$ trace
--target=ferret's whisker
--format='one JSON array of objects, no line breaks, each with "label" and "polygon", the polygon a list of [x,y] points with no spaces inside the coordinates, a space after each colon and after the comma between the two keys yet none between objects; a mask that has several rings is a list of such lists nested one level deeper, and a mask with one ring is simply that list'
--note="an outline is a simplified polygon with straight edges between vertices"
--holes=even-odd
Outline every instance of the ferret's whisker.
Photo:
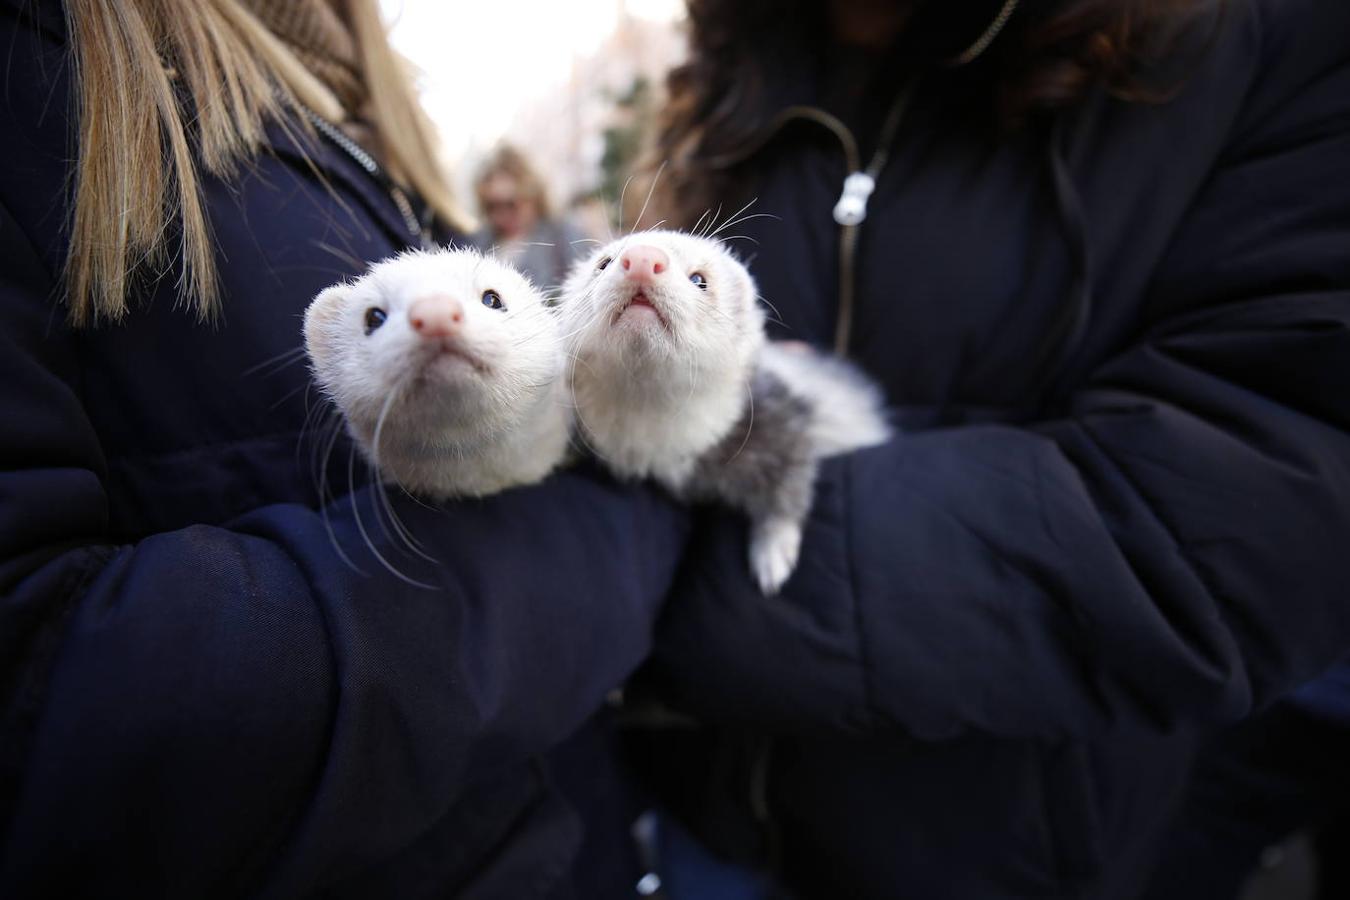
[{"label": "ferret's whisker", "polygon": [[737,211],[729,216],[727,220],[720,225],[717,229],[710,232],[708,237],[713,238],[717,236],[720,232],[731,226],[738,221],[738,217],[745,213],[757,202],[758,198],[753,198]]},{"label": "ferret's whisker", "polygon": [[641,209],[633,223],[633,229],[636,229],[638,225],[642,220],[646,212],[658,183],[667,165],[667,161],[663,160],[654,176]]},{"label": "ferret's whisker", "polygon": [[777,307],[761,294],[757,294],[756,299],[767,306],[779,319],[780,323],[786,325],[786,323],[781,322],[781,312]]},{"label": "ferret's whisker", "polygon": [[310,386],[310,382],[306,382],[289,391],[277,400],[269,407],[269,411],[274,411],[301,392],[307,390]]},{"label": "ferret's whisker", "polygon": [[728,235],[720,237],[719,240],[724,242],[734,240],[745,240],[757,245],[760,243],[757,239],[747,235],[741,235]]},{"label": "ferret's whisker", "polygon": [[328,497],[328,463],[341,430],[340,424],[334,431],[327,444],[327,448],[320,465],[319,505],[321,517],[332,546],[339,557],[348,567],[363,577],[368,577],[367,573],[351,559],[338,540],[330,517]]},{"label": "ferret's whisker", "polygon": [[424,551],[421,542],[416,539],[404,524],[394,508],[385,484],[382,480],[376,480],[375,487],[383,509],[397,535],[398,540],[402,541],[408,551],[435,565],[440,565],[439,561]]},{"label": "ferret's whisker", "polygon": [[[309,452],[309,468],[318,506],[328,501],[323,495],[325,485],[322,477],[325,460],[324,455],[328,442],[334,440],[333,431],[340,428],[340,415],[336,417],[327,417],[321,411],[315,416],[313,438],[308,444]],[[297,463],[299,460],[299,454],[305,445],[303,440],[297,444]],[[316,410],[323,408],[325,404],[316,404]]]},{"label": "ferret's whisker", "polygon": [[395,486],[406,499],[427,510],[434,511],[438,508],[409,491],[401,485],[395,483]]},{"label": "ferret's whisker", "polygon": [[737,459],[748,443],[753,428],[755,416],[754,394],[751,383],[748,380],[745,384],[748,400],[748,421],[745,435],[740,445],[732,456],[727,461],[728,463]]},{"label": "ferret's whisker", "polygon": [[[391,524],[397,533],[398,539],[386,530],[385,532],[391,543],[397,543],[400,539],[411,552],[434,564],[439,562],[421,549],[421,544],[414,538],[404,525],[393,508],[382,480],[377,477],[374,481],[376,490],[382,506]],[[378,416],[372,438],[372,459],[376,472],[380,471],[379,457],[381,436],[389,413],[400,394],[400,388],[390,391]],[[382,519],[380,523],[383,529],[384,525]]]},{"label": "ferret's whisker", "polygon": [[361,515],[355,486],[354,471],[356,448],[354,443],[349,454],[348,471],[349,498],[353,515],[359,531],[368,549],[388,572],[411,586],[432,590],[434,586],[416,580],[406,575],[391,563],[380,551],[370,536]]},{"label": "ferret's whisker", "polygon": [[313,461],[315,466],[314,471],[315,487],[319,505],[324,508],[328,502],[336,497],[331,492],[328,480],[329,466],[332,454],[343,429],[340,418],[332,420],[329,435],[315,444]]},{"label": "ferret's whisker", "polygon": [[719,232],[727,228],[758,218],[770,218],[781,221],[781,217],[770,213],[750,213],[745,215],[734,217],[723,223],[719,228]]},{"label": "ferret's whisker", "polygon": [[626,178],[621,190],[620,197],[618,201],[617,214],[618,231],[623,232],[623,221],[626,191],[635,176],[631,174]]},{"label": "ferret's whisker", "polygon": [[301,455],[311,430],[317,430],[325,412],[332,408],[326,403],[312,403],[312,390],[314,386],[313,382],[307,382],[304,396],[305,414],[301,427],[297,435],[295,460],[298,465],[301,461]]},{"label": "ferret's whisker", "polygon": [[277,367],[267,372],[267,377],[302,360],[305,356],[305,348],[301,346],[286,350],[245,370],[242,374],[246,377],[251,376],[258,372],[271,366]]},{"label": "ferret's whisker", "polygon": [[358,271],[363,270],[367,267],[367,263],[351,253],[332,246],[320,239],[316,239],[311,242],[315,248],[328,252],[341,261],[349,265],[353,269]]},{"label": "ferret's whisker", "polygon": [[[573,411],[576,421],[576,426],[569,437],[569,444],[573,438],[581,441],[585,452],[589,452],[595,459],[608,463],[607,457],[591,444],[586,435],[587,428],[579,407],[574,400]],[[569,383],[568,397],[576,398],[575,386],[576,366],[572,365],[568,367]],[[589,365],[579,357],[573,356],[573,362],[583,364],[589,369]]]},{"label": "ferret's whisker", "polygon": [[613,214],[608,202],[601,193],[600,199],[607,238],[606,242],[610,242],[614,240],[615,236],[613,226]]},{"label": "ferret's whisker", "polygon": [[699,233],[699,237],[706,237],[716,225],[721,214],[722,208],[720,202],[716,209],[706,224],[703,231]]},{"label": "ferret's whisker", "polygon": [[690,230],[691,233],[696,235],[700,234],[700,227],[711,211],[709,208],[703,212]]}]

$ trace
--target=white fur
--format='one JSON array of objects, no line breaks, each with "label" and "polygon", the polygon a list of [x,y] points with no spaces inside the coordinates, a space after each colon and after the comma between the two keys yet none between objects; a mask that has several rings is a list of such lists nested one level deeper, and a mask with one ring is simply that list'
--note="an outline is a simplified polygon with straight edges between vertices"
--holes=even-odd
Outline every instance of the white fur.
[{"label": "white fur", "polygon": [[[763,342],[763,314],[756,303],[756,289],[747,271],[716,241],[675,232],[653,231],[634,234],[604,246],[576,265],[562,288],[561,315],[571,360],[568,378],[579,426],[589,447],[619,475],[634,478],[651,477],[678,491],[699,456],[723,438],[739,418],[745,406],[750,375]],[[625,280],[619,257],[626,246],[652,245],[666,252],[671,266],[644,292],[666,319],[666,328],[646,311],[621,312],[635,291]],[[688,276],[697,271],[707,279],[706,291],[693,285]],[[606,258],[614,261],[601,272],[598,264]]]},{"label": "white fur", "polygon": [[[883,399],[879,388],[855,367],[836,357],[822,354],[803,344],[770,342],[760,352],[759,367],[777,376],[793,394],[806,399],[813,406],[808,425],[809,440],[819,459],[885,443],[892,435],[885,416]],[[750,545],[750,564],[757,581],[766,595],[776,594],[795,568],[799,556],[803,524],[788,518],[776,517],[753,523]]]},{"label": "white fur", "polygon": [[[654,231],[631,235],[598,250],[575,267],[562,288],[561,313],[570,360],[568,374],[579,429],[592,451],[620,476],[653,477],[679,495],[702,456],[728,435],[745,412],[752,373],[762,366],[811,406],[808,436],[815,459],[885,442],[889,436],[880,391],[853,366],[804,347],[766,344],[756,288],[746,268],[718,241],[674,232]],[[775,594],[790,576],[799,557],[803,523],[792,516],[772,515],[752,522],[749,558],[751,571],[764,593]],[[664,324],[648,310],[628,306],[637,288],[625,279],[619,259],[626,246],[651,245],[664,251],[671,264],[644,293],[664,318]],[[694,271],[708,279],[706,291],[689,283]]]},{"label": "white fur", "polygon": [[813,406],[810,433],[812,443],[822,458],[884,443],[891,437],[891,431],[886,421],[881,393],[877,386],[853,366],[835,357],[821,354],[804,345],[774,342],[767,344],[761,352],[759,362],[761,367],[779,377],[793,393],[808,399]]},{"label": "white fur", "polygon": [[750,538],[749,555],[751,570],[762,591],[767,595],[771,596],[777,593],[795,568],[799,555],[802,536],[802,524],[789,518],[775,517],[753,523]]},{"label": "white fur", "polygon": [[[557,323],[538,291],[517,271],[475,251],[445,250],[431,252],[413,251],[376,264],[362,279],[326,289],[313,302],[305,314],[305,343],[317,382],[344,414],[349,431],[385,479],[436,498],[486,494],[541,480],[563,460],[568,447],[571,420],[562,379],[564,356]],[[461,346],[478,364],[444,354],[412,329],[406,311],[417,298],[440,294],[458,298],[465,315]],[[365,334],[365,315],[374,306],[384,310],[388,318],[377,330]],[[505,301],[505,311],[483,305],[482,294],[491,288]]]}]

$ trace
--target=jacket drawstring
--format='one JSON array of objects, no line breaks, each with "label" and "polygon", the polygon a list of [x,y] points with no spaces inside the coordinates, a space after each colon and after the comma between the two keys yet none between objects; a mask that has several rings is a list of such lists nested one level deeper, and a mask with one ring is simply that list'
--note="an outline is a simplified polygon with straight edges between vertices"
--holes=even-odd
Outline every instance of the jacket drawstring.
[{"label": "jacket drawstring", "polygon": [[1069,250],[1073,272],[1068,300],[1056,322],[1047,333],[1035,357],[1039,360],[1034,389],[1039,406],[1043,409],[1059,401],[1065,386],[1061,383],[1081,351],[1093,310],[1093,263],[1082,201],[1067,160],[1067,116],[1059,115],[1051,126],[1045,150],[1046,163],[1060,225]]}]

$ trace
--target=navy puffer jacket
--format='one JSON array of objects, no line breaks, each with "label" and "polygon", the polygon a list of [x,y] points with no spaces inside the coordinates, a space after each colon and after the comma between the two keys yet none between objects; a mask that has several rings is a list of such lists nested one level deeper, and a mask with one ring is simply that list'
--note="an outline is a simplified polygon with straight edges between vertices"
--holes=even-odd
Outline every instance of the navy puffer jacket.
[{"label": "navy puffer jacket", "polygon": [[[671,803],[713,843],[771,856],[805,897],[1128,897],[1147,870],[1149,833],[1163,820],[1198,730],[1238,719],[1317,675],[1350,649],[1350,59],[1350,4],[1315,0],[1233,0],[1211,46],[1205,21],[1179,66],[1186,85],[1170,103],[1132,104],[1099,93],[1046,126],[990,138],[985,70],[922,70],[860,227],[843,235],[831,214],[852,161],[839,117],[818,109],[821,80],[806,62],[785,75],[776,130],[722,156],[762,217],[737,224],[762,293],[786,325],[779,334],[830,346],[840,337],[841,268],[853,252],[848,353],[883,383],[903,431],[889,443],[827,466],[797,571],[780,598],[761,598],[744,571],[736,519],[703,529],[661,626],[648,687],[704,720],[726,726],[659,760]],[[726,823],[728,802],[765,824],[762,847]],[[999,2],[946,5],[951,15],[999,8]],[[723,747],[719,760],[697,757],[704,743]],[[731,734],[750,721],[759,731],[745,742]]]},{"label": "navy puffer jacket", "polygon": [[[651,629],[684,543],[684,516],[659,496],[580,471],[481,501],[430,508],[393,491],[392,508],[440,565],[398,551],[360,466],[349,472],[349,443],[307,416],[320,403],[298,358],[302,311],[319,290],[406,246],[414,238],[390,195],[352,159],[326,140],[302,149],[274,129],[271,147],[232,184],[208,179],[204,188],[223,278],[223,322],[212,327],[177,307],[173,272],[151,284],[124,322],[72,331],[58,302],[71,176],[70,69],[59,4],[9,0],[0,5],[0,141],[0,638],[0,897],[552,897],[569,893],[568,871],[583,837],[579,820],[553,787],[541,754],[576,730],[649,651]],[[385,570],[367,548],[372,544],[407,574],[438,588],[416,589]]]}]

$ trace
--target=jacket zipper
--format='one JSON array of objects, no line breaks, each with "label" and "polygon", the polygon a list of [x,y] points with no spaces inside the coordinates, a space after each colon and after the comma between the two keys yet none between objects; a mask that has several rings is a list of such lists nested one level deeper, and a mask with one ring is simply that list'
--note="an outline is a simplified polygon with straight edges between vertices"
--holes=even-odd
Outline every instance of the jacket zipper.
[{"label": "jacket zipper", "polygon": [[379,184],[391,198],[399,212],[414,244],[426,249],[434,246],[428,227],[415,213],[410,198],[381,167],[373,157],[333,124],[302,104],[297,104],[307,121],[326,138],[349,156]]},{"label": "jacket zipper", "polygon": [[844,152],[847,172],[840,195],[832,211],[833,218],[840,227],[839,240],[838,306],[834,338],[834,351],[841,355],[848,355],[854,315],[856,283],[855,274],[859,230],[867,215],[867,204],[876,184],[890,157],[890,149],[909,104],[914,85],[912,80],[902,88],[894,100],[881,129],[877,147],[864,169],[857,139],[847,126],[835,116],[819,108],[803,106],[786,109],[783,120],[800,118],[816,122],[831,131],[838,139]]},{"label": "jacket zipper", "polygon": [[[892,103],[879,135],[877,147],[864,169],[857,138],[839,118],[817,107],[797,106],[785,109],[760,139],[742,151],[739,158],[746,158],[765,143],[791,119],[805,119],[822,125],[837,137],[844,152],[847,171],[840,196],[831,212],[839,228],[839,251],[838,308],[833,347],[838,355],[847,356],[851,334],[855,299],[855,267],[859,230],[867,215],[867,203],[890,156],[890,149],[913,94],[915,82],[911,80],[903,86]],[[753,816],[763,829],[769,844],[772,870],[777,871],[779,840],[768,797],[773,739],[764,739],[751,763],[749,801]],[[732,157],[718,161],[727,164]]]},{"label": "jacket zipper", "polygon": [[[861,164],[861,154],[856,138],[843,122],[823,109],[804,105],[785,108],[757,138],[743,148],[708,161],[715,167],[724,168],[746,159],[764,145],[789,121],[799,118],[817,122],[836,135],[845,153],[847,169],[840,196],[833,210],[833,217],[840,227],[839,298],[834,340],[835,352],[846,357],[850,343],[855,301],[855,267],[859,228],[867,214],[867,203],[889,158],[890,150],[915,88],[915,80],[911,79],[898,93],[883,124],[877,147],[864,170]],[[965,66],[981,56],[1002,32],[1019,6],[1019,0],[1006,0],[975,42],[961,53],[947,61],[948,69]]]},{"label": "jacket zipper", "polygon": [[800,105],[785,108],[754,141],[730,153],[712,158],[709,162],[714,168],[727,168],[747,158],[770,141],[788,122],[799,119],[815,122],[832,132],[840,143],[845,156],[846,173],[840,196],[833,209],[833,217],[840,227],[839,239],[838,308],[834,337],[834,350],[841,355],[847,355],[851,335],[855,302],[855,267],[859,228],[867,216],[867,203],[879,177],[889,160],[890,149],[909,104],[916,83],[912,80],[900,89],[881,128],[878,146],[864,169],[856,137],[840,119],[819,107]]}]

